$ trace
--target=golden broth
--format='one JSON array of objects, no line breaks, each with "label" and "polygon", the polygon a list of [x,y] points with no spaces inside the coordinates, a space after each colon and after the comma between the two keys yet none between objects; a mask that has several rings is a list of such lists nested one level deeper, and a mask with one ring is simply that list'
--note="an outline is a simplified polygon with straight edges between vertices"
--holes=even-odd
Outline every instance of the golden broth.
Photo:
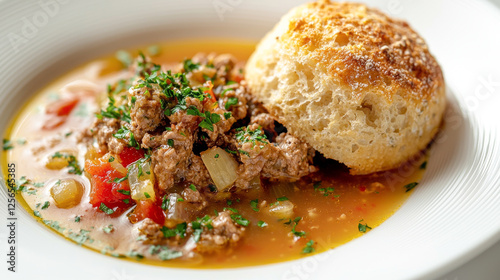
[{"label": "golden broth", "polygon": [[[337,164],[327,161],[320,162],[321,171],[294,184],[264,184],[265,192],[259,198],[260,205],[276,202],[276,190],[295,204],[295,217],[302,218],[296,227],[296,231],[305,231],[306,235],[301,238],[295,238],[291,232],[293,223],[285,224],[288,220],[280,220],[253,210],[250,206],[251,194],[241,195],[238,199],[232,198],[230,207],[238,209],[241,215],[250,221],[243,239],[235,247],[218,254],[208,255],[190,262],[175,260],[165,261],[141,260],[146,263],[169,266],[201,268],[225,268],[264,264],[300,258],[307,255],[301,253],[307,242],[313,240],[316,253],[332,249],[364,234],[358,228],[359,224],[365,224],[372,228],[378,226],[395,212],[409,196],[404,186],[421,178],[423,170],[420,166],[425,159],[423,157],[395,170],[379,174],[363,176],[350,176],[344,168]],[[13,142],[14,149],[4,152],[3,162],[4,168],[9,163],[16,163],[16,179],[25,176],[34,182],[45,182],[43,187],[33,187],[37,195],[23,192],[16,196],[29,213],[39,213],[38,221],[49,226],[57,232],[92,249],[116,256],[126,255],[137,236],[131,233],[133,228],[125,213],[115,218],[94,210],[89,203],[90,182],[85,176],[71,175],[64,171],[47,169],[44,164],[49,156],[60,150],[79,148],[78,157],[81,167],[84,161],[85,146],[78,143],[75,133],[68,135],[69,131],[86,129],[91,123],[94,113],[98,107],[94,96],[80,92],[83,101],[72,113],[68,121],[59,128],[44,132],[40,128],[44,121],[44,107],[57,98],[61,88],[74,80],[92,80],[103,92],[107,84],[123,74],[121,63],[113,55],[93,61],[61,77],[42,90],[22,108],[5,137]],[[254,43],[227,41],[186,41],[165,43],[156,46],[161,52],[151,58],[158,64],[176,63],[199,52],[232,53],[238,60],[246,60],[255,47]],[[56,181],[64,178],[73,178],[84,184],[85,190],[81,203],[70,209],[61,209],[56,207],[49,190]],[[226,201],[218,204],[212,204],[204,211],[209,215],[228,206]],[[51,138],[43,144],[50,147],[44,150],[37,147],[42,138]],[[112,223],[114,230],[108,234],[102,228]],[[257,225],[259,221],[267,222],[267,226],[262,228]],[[47,200],[51,206],[41,209]],[[144,52],[148,55],[148,47],[143,47]]]}]

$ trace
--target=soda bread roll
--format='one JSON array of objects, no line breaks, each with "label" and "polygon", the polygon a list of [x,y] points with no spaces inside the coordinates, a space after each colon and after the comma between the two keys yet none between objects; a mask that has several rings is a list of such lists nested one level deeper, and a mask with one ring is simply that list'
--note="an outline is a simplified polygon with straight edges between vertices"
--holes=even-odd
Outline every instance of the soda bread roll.
[{"label": "soda bread roll", "polygon": [[404,21],[392,19],[379,11],[360,4],[321,1],[297,7],[288,12],[273,29],[262,40],[246,65],[246,78],[253,95],[294,135],[304,140],[326,157],[344,163],[353,174],[364,174],[396,168],[426,147],[438,131],[446,105],[444,80],[441,69],[422,38]]}]

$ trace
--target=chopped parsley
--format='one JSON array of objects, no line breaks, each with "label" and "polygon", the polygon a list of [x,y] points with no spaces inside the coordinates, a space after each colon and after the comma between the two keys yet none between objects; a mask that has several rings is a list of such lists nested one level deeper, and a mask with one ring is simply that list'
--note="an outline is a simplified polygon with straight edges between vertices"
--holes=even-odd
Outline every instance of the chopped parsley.
[{"label": "chopped parsley", "polygon": [[105,226],[102,228],[103,232],[108,233],[108,234],[114,231],[114,226],[111,224],[107,226]]},{"label": "chopped parsley", "polygon": [[223,208],[224,211],[228,210],[234,213],[238,213],[238,210],[234,208],[226,207]]},{"label": "chopped parsley", "polygon": [[219,154],[217,154],[213,157],[215,158],[219,158]]},{"label": "chopped parsley", "polygon": [[221,120],[221,118],[219,114],[213,113],[208,112],[210,111],[204,111],[206,112],[202,113],[194,106],[190,106],[186,111],[187,115],[200,116],[203,120],[199,123],[199,127],[204,128],[208,130],[213,132],[214,131],[213,126],[215,124]]},{"label": "chopped parsley", "polygon": [[105,213],[109,215],[113,214],[114,212],[114,210],[108,207],[103,203],[101,202],[100,206],[99,207],[100,210]]},{"label": "chopped parsley", "polygon": [[112,162],[116,159],[112,156],[110,156],[108,160],[108,162]]},{"label": "chopped parsley", "polygon": [[117,191],[117,192],[125,195],[130,195],[130,191],[128,190],[120,189],[118,190]]},{"label": "chopped parsley", "polygon": [[190,184],[189,188],[194,191],[197,191],[196,186],[192,184]]},{"label": "chopped parsley", "polygon": [[[114,178],[112,181],[112,182],[117,183],[119,184],[128,179],[128,174],[123,177],[121,178]],[[122,191],[123,190],[118,190],[118,192]]]},{"label": "chopped parsley", "polygon": [[230,118],[231,118],[232,115],[231,112],[226,112],[223,114],[225,119],[228,120]]},{"label": "chopped parsley", "polygon": [[186,222],[178,224],[177,224],[175,228],[169,228],[165,226],[162,227],[161,231],[162,231],[165,238],[168,238],[176,236],[176,235],[182,237],[180,238],[184,238],[186,234],[187,224]]},{"label": "chopped parsley", "polygon": [[[335,191],[335,189],[331,187],[321,188],[320,189],[322,182],[320,181],[315,183],[314,182],[313,189],[314,187],[314,191],[322,193],[325,196],[329,196],[329,195],[334,193]],[[336,194],[335,197],[338,197]]]},{"label": "chopped parsley", "polygon": [[172,139],[168,139],[167,142],[168,146],[172,147],[173,149],[174,145],[174,140]]},{"label": "chopped parsley", "polygon": [[33,211],[34,216],[41,218],[41,216],[40,212],[35,210],[36,211]]},{"label": "chopped parsley", "polygon": [[66,160],[67,161],[68,171],[69,174],[73,174],[82,175],[83,172],[80,166],[79,165],[77,160],[75,156],[70,154],[57,152],[53,155],[52,154],[52,158],[62,158]]},{"label": "chopped parsley", "polygon": [[10,150],[14,148],[12,143],[11,141],[7,139],[3,139],[3,150],[5,151]]},{"label": "chopped parsley", "polygon": [[49,201],[45,201],[42,207],[40,208],[42,209],[46,209],[50,206],[50,202]]},{"label": "chopped parsley", "polygon": [[93,243],[95,241],[89,237],[90,230],[86,230],[80,229],[79,233],[70,232],[68,235],[68,237],[74,241],[79,245],[81,245],[88,241],[89,243]]},{"label": "chopped parsley", "polygon": [[165,246],[156,245],[152,245],[149,249],[149,253],[152,255],[157,255],[160,259],[164,261],[167,260],[175,259],[180,257],[184,254],[180,251],[176,251],[169,248]]},{"label": "chopped parsley", "polygon": [[404,192],[408,192],[410,191],[418,185],[418,182],[413,182],[411,183],[406,185],[403,187],[407,190]]},{"label": "chopped parsley", "polygon": [[206,215],[205,216],[201,218],[197,218],[196,220],[191,223],[193,229],[202,229],[202,227],[206,227],[208,229],[213,229],[211,216]]},{"label": "chopped parsley", "polygon": [[148,192],[144,192],[144,196],[147,198],[151,198],[150,194]]},{"label": "chopped parsley", "polygon": [[251,130],[247,128],[240,128],[236,129],[237,132],[235,136],[236,136],[236,140],[237,140],[242,143],[245,143],[250,142],[255,146],[257,142],[265,143],[266,144],[268,143],[267,138],[263,131],[259,128],[254,130]]},{"label": "chopped parsley", "polygon": [[257,225],[262,228],[268,226],[268,224],[266,222],[262,221],[258,221],[258,224]]},{"label": "chopped parsley", "polygon": [[167,210],[169,206],[170,201],[169,200],[167,195],[164,195],[162,199],[162,203],[161,206],[162,210]]},{"label": "chopped parsley", "polygon": [[362,224],[363,220],[360,220],[358,224],[358,228],[359,232],[364,233],[366,233],[367,230],[371,230],[372,228],[367,225],[366,223]]},{"label": "chopped parsley", "polygon": [[250,201],[250,206],[252,209],[253,210],[257,212],[259,211],[258,204],[258,199],[255,199]]},{"label": "chopped parsley", "polygon": [[42,220],[44,224],[45,224],[50,227],[56,230],[61,233],[63,233],[65,230],[65,228],[61,227],[58,221],[46,220]]},{"label": "chopped parsley", "polygon": [[203,229],[199,228],[198,228],[194,230],[193,234],[193,238],[196,243],[198,242],[200,238],[203,231]]},{"label": "chopped parsley", "polygon": [[74,221],[74,222],[79,223],[81,220],[81,216],[75,216]]},{"label": "chopped parsley", "polygon": [[127,252],[127,256],[133,258],[138,259],[136,260],[140,260],[144,258],[144,256],[138,252],[134,250],[130,250],[132,251]]},{"label": "chopped parsley", "polygon": [[239,214],[231,214],[230,216],[233,221],[240,225],[245,226],[245,227],[249,225],[250,221],[244,218]]},{"label": "chopped parsley", "polygon": [[[43,187],[44,183],[42,182],[35,183],[28,179],[24,176],[21,176],[19,180],[16,180],[16,185],[11,188],[17,193],[22,192],[26,193],[30,195],[35,195],[37,191],[34,187],[35,187],[38,188]],[[26,186],[30,184],[31,184],[33,187]]]},{"label": "chopped parsley", "polygon": [[234,97],[229,97],[227,102],[225,104],[225,109],[228,110],[230,109],[230,107],[238,104],[238,98]]},{"label": "chopped parsley", "polygon": [[140,150],[140,145],[135,139],[134,135],[126,126],[122,126],[117,132],[118,133],[113,134],[114,137],[118,139],[124,139],[126,140],[128,136],[129,138],[129,146],[136,148],[138,150]]},{"label": "chopped parsley", "polygon": [[200,66],[200,64],[198,63],[194,63],[191,59],[187,59],[183,61],[183,68],[186,73],[188,73],[199,68]]},{"label": "chopped parsley", "polygon": [[277,198],[277,201],[285,201],[290,200],[285,196]]},{"label": "chopped parsley", "polygon": [[199,127],[204,128],[208,130],[213,132],[214,131],[213,126],[215,124],[221,120],[221,119],[220,115],[214,113],[212,114],[206,110],[205,115],[206,116],[203,120],[199,125]]},{"label": "chopped parsley", "polygon": [[191,224],[193,230],[194,228],[193,237],[195,242],[198,242],[200,238],[203,231],[203,227],[205,227],[208,229],[213,229],[212,223],[212,219],[207,215],[201,218],[198,218],[194,221]]},{"label": "chopped parsley", "polygon": [[422,169],[426,169],[427,163],[427,161],[424,161],[420,166],[419,168]]},{"label": "chopped parsley", "polygon": [[246,151],[239,149],[238,152],[249,157],[250,157],[249,153]]},{"label": "chopped parsley", "polygon": [[288,225],[293,223],[293,226],[291,231],[294,235],[298,237],[302,237],[306,235],[306,232],[302,231],[296,231],[296,227],[300,221],[301,219],[301,217],[296,217],[293,221],[290,219],[286,222],[284,223]]},{"label": "chopped parsley", "polygon": [[303,248],[301,253],[303,254],[307,254],[311,253],[315,251],[315,248],[311,247],[314,245],[314,241],[313,240],[309,240],[311,241],[308,241],[305,247]]}]

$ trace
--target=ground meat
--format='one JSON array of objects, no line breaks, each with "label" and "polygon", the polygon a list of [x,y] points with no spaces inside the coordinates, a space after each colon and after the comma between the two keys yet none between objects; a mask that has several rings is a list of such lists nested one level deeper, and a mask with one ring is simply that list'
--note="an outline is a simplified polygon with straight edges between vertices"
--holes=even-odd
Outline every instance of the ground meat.
[{"label": "ground meat", "polygon": [[186,202],[195,203],[205,204],[207,203],[205,199],[203,197],[198,190],[194,190],[190,188],[192,187],[186,187],[182,192],[182,196]]},{"label": "ground meat", "polygon": [[126,140],[117,138],[112,135],[116,134],[124,122],[117,119],[111,118],[104,118],[102,119],[96,119],[90,131],[94,136],[99,147],[103,151],[109,151],[115,154],[119,154],[124,148],[127,144]]},{"label": "ground meat", "polygon": [[[198,124],[202,121],[199,116],[192,115],[188,115],[186,111],[180,111],[176,112],[170,116],[168,118],[172,124],[174,124],[179,131],[187,131],[185,132],[191,134],[198,128]],[[186,108],[195,107],[198,111],[202,112],[203,106],[200,100],[196,98],[188,97],[185,100],[185,104]]]},{"label": "ground meat", "polygon": [[[136,88],[134,85],[129,91],[129,99],[135,98],[135,102],[131,108],[130,116],[131,120],[131,130],[136,139],[142,139],[146,132],[153,131],[162,124],[165,124],[163,110],[161,106],[162,94],[161,90],[158,85],[154,84],[152,86],[153,90],[143,87]],[[133,84],[137,86],[137,83]]]},{"label": "ground meat", "polygon": [[276,147],[278,152],[277,157],[273,157],[268,161],[266,162],[262,171],[262,176],[275,180],[295,181],[313,172],[317,171],[316,167],[312,165],[312,159],[314,155],[314,150],[306,143],[287,133],[281,133],[276,139],[277,146]]},{"label": "ground meat", "polygon": [[[215,252],[236,244],[243,236],[246,229],[231,218],[232,212],[224,211],[210,218],[213,208],[208,208],[209,202],[221,205],[238,191],[217,191],[207,169],[200,156],[206,149],[217,146],[231,153],[239,164],[238,175],[233,187],[259,192],[251,183],[254,179],[267,178],[272,180],[295,181],[317,170],[312,164],[314,150],[304,142],[289,134],[280,132],[280,127],[262,105],[251,96],[242,75],[243,63],[238,63],[232,55],[200,54],[178,66],[182,73],[173,74],[155,72],[159,68],[143,57],[139,59],[140,63],[129,70],[137,75],[136,83],[121,87],[116,94],[110,89],[108,107],[102,110],[100,119],[96,120],[90,132],[102,150],[118,156],[126,146],[141,147],[145,154],[143,160],[150,160],[155,182],[156,207],[161,203],[165,214],[165,223],[160,225],[147,218],[135,225],[140,238],[134,245],[142,246],[143,250],[151,245],[168,246],[180,251],[198,254]],[[187,227],[186,236],[179,234],[165,238],[162,231],[163,227],[173,229],[180,225]],[[193,227],[194,220],[198,222],[197,232]],[[201,226],[202,231],[197,242],[195,241]]]},{"label": "ground meat", "polygon": [[210,175],[203,162],[201,159],[201,157],[193,154],[191,156],[188,160],[188,167],[182,175],[186,181],[190,182],[200,187],[205,187],[213,183],[211,179]]},{"label": "ground meat", "polygon": [[240,155],[240,160],[242,164],[239,166],[238,173],[239,175],[235,183],[236,188],[246,189],[250,187],[250,181],[255,177],[259,176],[264,166],[270,159],[274,157],[276,150],[271,144],[267,143],[260,143],[256,145],[250,143],[244,143],[239,145],[238,149],[247,153]]},{"label": "ground meat", "polygon": [[232,98],[237,98],[239,102],[235,105],[233,105],[228,108],[232,115],[237,121],[246,117],[248,112],[247,99],[248,91],[247,87],[240,84],[229,84],[231,85],[226,85],[216,88],[214,92],[218,98],[219,107],[226,108],[226,103]]},{"label": "ground meat", "polygon": [[270,114],[266,113],[261,113],[259,114],[251,117],[250,123],[259,125],[263,130],[269,131],[273,133],[275,137],[277,136],[275,130],[275,120]]},{"label": "ground meat", "polygon": [[211,53],[207,55],[203,53],[198,53],[192,58],[192,62],[200,65],[195,69],[186,75],[196,86],[196,83],[202,83],[205,81],[205,77],[210,77],[214,86],[224,85],[233,78],[234,82],[234,76],[231,72],[236,64],[236,60],[233,56],[229,54],[225,54],[217,55],[215,53]]},{"label": "ground meat", "polygon": [[144,244],[150,244],[157,245],[163,243],[163,234],[161,231],[162,225],[160,225],[148,218],[145,219],[139,223],[137,228],[139,233],[139,237],[138,240],[142,242]]},{"label": "ground meat", "polygon": [[213,218],[212,223],[213,229],[207,230],[202,233],[199,240],[197,244],[196,251],[204,253],[210,253],[227,247],[235,244],[241,239],[243,234],[244,234],[245,228],[237,224],[231,219],[230,212],[225,211],[219,213],[217,217]]},{"label": "ground meat", "polygon": [[[265,140],[249,142],[236,141],[240,155],[241,164],[238,170],[238,178],[235,183],[236,187],[244,189],[249,188],[251,180],[259,175],[273,180],[291,181],[295,181],[317,170],[312,164],[312,160],[314,155],[314,150],[307,144],[291,135],[286,133],[281,133],[276,139],[276,144],[274,145]],[[247,130],[254,131],[261,128],[255,123],[247,127]]]},{"label": "ground meat", "polygon": [[[161,141],[162,145],[158,148],[154,150],[152,156],[151,156],[154,174],[158,182],[159,189],[166,190],[172,187],[175,182],[180,182],[189,165],[189,160],[192,154],[193,142],[192,138],[185,134],[183,135],[176,131],[167,131],[163,133]],[[169,146],[169,139],[171,144],[173,144],[173,147]]]},{"label": "ground meat", "polygon": [[203,128],[203,130],[208,136],[208,138],[212,141],[216,141],[219,136],[219,135],[223,135],[230,130],[232,126],[236,121],[236,120],[233,116],[229,117],[231,118],[225,119],[224,114],[226,111],[222,109],[218,108],[213,109],[213,113],[219,114],[221,117],[220,121],[213,125],[213,131]]}]

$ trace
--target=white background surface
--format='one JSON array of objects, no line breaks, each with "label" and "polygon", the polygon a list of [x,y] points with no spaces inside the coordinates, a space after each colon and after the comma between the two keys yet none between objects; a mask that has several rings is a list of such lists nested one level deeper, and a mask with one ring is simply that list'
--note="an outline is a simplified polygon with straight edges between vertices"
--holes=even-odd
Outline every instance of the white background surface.
[{"label": "white background surface", "polygon": [[[499,220],[498,216],[491,218],[486,222],[480,220],[488,215],[498,213],[498,204],[478,217],[468,217],[468,222],[483,225],[466,232],[467,226],[455,223],[465,221],[462,217],[454,217],[453,211],[457,212],[466,207],[480,211],[482,203],[488,202],[487,198],[481,197],[472,188],[480,187],[481,181],[473,181],[478,185],[450,186],[454,178],[448,178],[447,183],[437,195],[425,195],[437,189],[428,184],[422,184],[428,188],[418,188],[407,205],[392,218],[369,234],[334,251],[344,253],[357,246],[357,258],[356,269],[360,269],[357,275],[370,275],[369,271],[362,271],[380,261],[377,256],[391,257],[390,253],[380,252],[374,253],[367,249],[374,244],[371,240],[379,241],[385,238],[381,231],[391,228],[398,233],[407,234],[409,242],[395,243],[401,246],[416,247],[413,243],[422,242],[418,247],[428,247],[435,250],[419,252],[418,264],[400,261],[399,271],[393,271],[400,277],[392,276],[397,279],[407,275],[418,275],[418,268],[444,265],[456,267],[460,261],[462,264],[494,242],[475,242],[475,250],[467,249],[469,253],[443,264],[439,262],[451,255],[460,254],[461,247],[467,240],[476,239],[487,231],[487,227],[495,228]],[[66,6],[61,6],[62,12],[53,18],[29,43],[20,47],[22,52],[36,54],[30,57],[18,57],[9,69],[3,68],[0,74],[10,78],[1,80],[2,94],[6,96],[6,89],[17,94],[27,94],[12,86],[13,82],[21,72],[35,82],[46,82],[40,75],[48,76],[53,75],[63,67],[70,68],[90,59],[95,55],[114,51],[119,41],[126,37],[125,33],[138,32],[141,25],[126,22],[138,22],[135,12],[125,15],[105,14],[102,7],[119,8],[124,1],[86,1],[66,0],[60,2],[71,2]],[[493,13],[485,13],[483,2],[478,1],[480,14],[475,9],[473,0],[449,1],[388,1],[373,1],[383,7],[393,8],[393,12],[418,27],[418,31],[427,39],[444,68],[449,82],[456,89],[465,91],[464,95],[472,93],[476,84],[467,83],[478,74],[499,74],[498,53],[487,60],[477,58],[474,47],[479,47],[480,52],[491,51],[492,45],[482,44],[483,40],[493,41],[490,36],[500,36],[500,32],[487,33],[489,27],[484,24],[477,29],[469,28],[473,24],[479,24],[483,18],[485,23]],[[209,274],[211,279],[229,279],[237,275],[248,279],[255,278],[267,279],[272,275],[279,275],[274,279],[281,279],[279,271],[268,266],[245,270],[253,273],[232,273],[226,270],[217,273],[172,271],[165,275],[165,270],[118,261],[89,251],[68,243],[57,236],[34,223],[30,216],[21,214],[22,226],[18,233],[19,240],[23,242],[23,255],[19,265],[24,274],[18,276],[32,275],[21,279],[47,279],[50,274],[55,275],[55,280],[63,277],[85,279],[88,274],[98,275],[98,279],[111,279],[109,272],[112,268],[120,272],[125,269],[150,275],[162,275],[166,277],[174,275],[197,275],[196,279],[205,279]],[[295,1],[272,1],[255,1],[273,9],[273,11],[263,11],[255,5],[250,5],[250,1],[243,2],[240,9],[236,8],[233,13],[227,15],[227,21],[218,24],[228,37],[244,30],[255,35],[260,33],[256,31],[263,24],[260,17],[264,19],[270,14],[280,12],[284,5],[294,5]],[[457,269],[436,279],[458,280],[467,279],[500,279],[500,246],[498,242],[494,247]],[[185,20],[190,18],[181,18],[182,9],[178,6],[188,6],[179,4],[168,7],[173,14],[170,18],[158,20],[162,16],[162,12],[152,8],[150,12],[138,7],[137,11],[152,28],[157,28],[151,23],[164,24]],[[429,206],[425,203],[440,198],[439,203],[447,203],[447,207],[436,208],[435,215],[426,216],[412,215],[412,211],[408,211],[410,204],[419,203],[423,206]],[[409,236],[419,230],[424,236],[434,229],[420,230],[429,225],[430,220],[443,212],[447,212],[448,217],[452,217],[455,222],[446,219],[439,222],[435,228],[441,226],[445,227],[423,241],[418,236]],[[203,5],[202,1],[182,1],[182,4],[195,3],[199,6],[189,7],[190,13],[198,12],[199,16],[213,17],[216,25],[219,19],[213,14],[200,14],[197,8]],[[9,101],[23,102],[12,93],[8,99],[1,102],[2,113],[12,111]],[[455,151],[456,156],[450,158],[455,159],[460,156],[466,156],[478,147],[474,146],[461,146],[462,150]],[[9,22],[1,19],[0,32],[11,26],[19,25],[20,18],[12,18]],[[13,62],[11,52],[0,52],[0,66]],[[475,205],[466,204],[469,200],[464,199],[455,204],[446,199],[453,197],[478,198]],[[115,30],[110,30],[112,23],[103,20],[106,16],[125,23]],[[90,15],[101,14],[99,18],[89,21],[77,16],[81,12],[86,12]],[[409,255],[401,255],[407,260],[417,255],[418,249],[404,252]],[[435,163],[447,163],[433,156],[430,165],[439,168]],[[246,10],[242,8],[251,6],[261,13],[256,19],[254,10]],[[451,41],[447,44],[443,44],[443,37],[455,40],[458,36],[462,41]],[[452,232],[459,229],[468,234],[454,236]],[[15,3],[21,3],[14,0],[0,0],[0,4]],[[413,220],[420,224],[420,228],[408,230],[409,226],[414,226]],[[390,7],[390,3],[403,4],[405,10],[399,10],[397,5]],[[8,275],[4,279],[10,279],[9,274],[4,274],[4,266],[0,266],[0,275]],[[483,108],[491,109],[493,104],[482,102]],[[33,14],[37,9],[21,13],[21,16]],[[451,162],[448,166],[466,164],[467,162]],[[273,266],[280,269],[292,264],[290,263]],[[138,44],[131,40],[123,46],[132,46]],[[255,28],[241,29],[249,26],[250,17]],[[318,270],[330,269],[330,265],[322,265]],[[433,178],[433,171],[429,169],[427,179]],[[60,45],[72,47],[73,54],[70,52]],[[457,22],[450,22],[442,19],[447,16]],[[155,20],[146,17],[152,14],[159,17]],[[9,43],[3,36],[0,45]],[[242,15],[246,25],[241,24],[242,20],[236,15]],[[400,236],[395,235],[389,242],[394,242]],[[227,0],[223,2],[241,3],[237,0]],[[397,248],[380,247],[397,252]],[[316,274],[311,273],[309,279],[316,279]],[[139,2],[127,1],[131,6]],[[452,13],[461,12],[461,18]],[[443,179],[434,173],[434,179]],[[448,236],[460,240],[447,240]],[[442,275],[442,272],[434,272],[433,275]],[[331,274],[321,273],[322,278]],[[480,190],[492,190],[487,186]],[[230,27],[231,18],[236,18]],[[468,75],[467,71],[472,72],[476,75]],[[494,102],[500,99],[491,97]],[[500,30],[496,24],[494,30]],[[170,30],[171,34],[175,34],[175,30]],[[446,150],[446,146],[441,146],[442,150]],[[346,266],[355,266],[346,262]],[[464,9],[464,4],[471,9]],[[109,33],[101,32],[104,28]],[[484,113],[478,110],[477,115]],[[143,279],[138,276],[132,279]],[[470,17],[475,18],[469,23]],[[425,9],[429,6],[435,9]],[[50,62],[60,67],[52,66]],[[39,69],[45,69],[41,74]],[[491,174],[481,174],[486,177]],[[399,260],[393,259],[394,264]],[[116,35],[114,39],[110,34]]]},{"label": "white background surface", "polygon": [[[500,242],[497,242],[496,244],[469,262],[438,279],[445,280],[466,280],[470,279],[479,280],[496,280],[500,279]],[[496,5],[497,9],[500,9],[500,0],[488,0]],[[496,34],[493,36],[500,36],[500,34]],[[500,55],[500,49],[499,51],[499,57]]]}]

